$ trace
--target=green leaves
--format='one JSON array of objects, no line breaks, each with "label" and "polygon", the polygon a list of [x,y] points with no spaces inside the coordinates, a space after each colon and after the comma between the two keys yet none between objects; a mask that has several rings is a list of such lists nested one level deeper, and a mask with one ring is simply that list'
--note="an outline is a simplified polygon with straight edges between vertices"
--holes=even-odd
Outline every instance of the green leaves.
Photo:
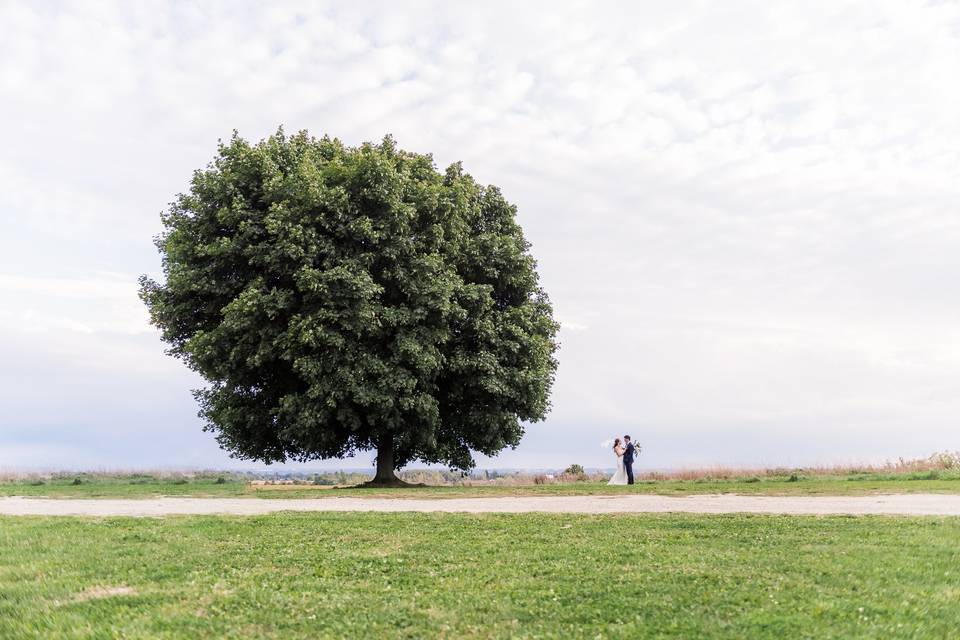
[{"label": "green leaves", "polygon": [[269,461],[343,456],[390,440],[396,466],[417,459],[468,469],[473,463],[470,450],[491,454],[520,442],[523,421],[544,418],[556,365],[556,325],[546,296],[539,286],[534,263],[512,207],[495,187],[481,187],[457,164],[439,174],[430,157],[401,151],[392,139],[349,149],[336,140],[311,138],[304,132],[288,138],[282,131],[252,146],[235,134],[208,167],[194,174],[189,193],[180,196],[163,217],[165,232],[156,242],[164,261],[165,283],[141,279],[141,294],[172,352],[207,379],[211,387],[198,393],[204,418],[223,446],[238,456]]}]

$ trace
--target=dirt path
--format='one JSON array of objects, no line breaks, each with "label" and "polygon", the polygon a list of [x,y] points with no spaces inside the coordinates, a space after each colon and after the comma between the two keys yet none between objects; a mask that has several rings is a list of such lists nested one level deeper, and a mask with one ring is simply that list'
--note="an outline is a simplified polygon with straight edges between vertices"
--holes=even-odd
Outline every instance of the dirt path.
[{"label": "dirt path", "polygon": [[847,496],[767,496],[701,495],[674,497],[651,495],[619,496],[565,496],[434,499],[332,498],[310,499],[206,498],[96,499],[0,498],[0,515],[95,516],[144,516],[220,514],[231,515],[253,515],[284,511],[338,511],[512,513],[538,512],[557,513],[651,513],[682,512],[707,514],[730,513],[755,513],[823,515],[833,514],[942,515],[960,516],[960,495],[912,494],[908,495]]}]

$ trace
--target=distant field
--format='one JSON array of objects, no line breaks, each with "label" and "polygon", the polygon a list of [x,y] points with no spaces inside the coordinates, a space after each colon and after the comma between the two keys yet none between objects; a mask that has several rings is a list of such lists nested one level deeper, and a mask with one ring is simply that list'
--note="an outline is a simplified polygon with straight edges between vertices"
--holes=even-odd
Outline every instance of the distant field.
[{"label": "distant field", "polygon": [[0,518],[0,638],[7,640],[86,638],[505,638],[950,638],[960,626],[960,518],[683,516],[353,514],[286,514],[252,518],[206,517],[151,519]]},{"label": "distant field", "polygon": [[666,495],[682,495],[712,493],[732,493],[752,495],[862,495],[876,493],[960,493],[960,470],[936,470],[895,474],[865,473],[813,476],[795,475],[769,475],[723,479],[702,478],[695,480],[644,480],[631,487],[611,487],[602,482],[577,482],[498,486],[434,486],[422,488],[377,490],[304,484],[255,486],[229,475],[173,478],[142,475],[124,476],[97,474],[81,474],[42,480],[34,479],[0,482],[0,496],[44,496],[60,498],[132,498],[165,496],[302,498],[306,497],[359,496],[363,497],[428,498],[487,496],[561,495],[652,493]]}]

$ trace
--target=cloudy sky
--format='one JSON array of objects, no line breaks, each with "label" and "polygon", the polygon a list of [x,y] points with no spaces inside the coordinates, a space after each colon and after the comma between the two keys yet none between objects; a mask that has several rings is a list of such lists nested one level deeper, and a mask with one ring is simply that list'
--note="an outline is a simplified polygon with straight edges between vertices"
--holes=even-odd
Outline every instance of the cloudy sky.
[{"label": "cloudy sky", "polygon": [[[254,3],[0,2],[0,468],[236,467],[201,428],[189,390],[202,382],[167,355],[136,296],[136,276],[159,273],[159,258],[150,240],[160,230],[159,213],[234,128],[251,140],[284,128],[338,136],[351,145],[392,133],[404,149],[433,153],[440,167],[459,159],[480,182],[497,184],[516,205],[564,329],[553,411],[546,422],[532,426],[522,445],[481,467],[613,466],[600,442],[628,431],[644,445],[643,468],[709,464],[779,464],[873,460],[960,449],[960,13],[956,2],[720,2]],[[369,456],[326,466],[366,466]]]}]

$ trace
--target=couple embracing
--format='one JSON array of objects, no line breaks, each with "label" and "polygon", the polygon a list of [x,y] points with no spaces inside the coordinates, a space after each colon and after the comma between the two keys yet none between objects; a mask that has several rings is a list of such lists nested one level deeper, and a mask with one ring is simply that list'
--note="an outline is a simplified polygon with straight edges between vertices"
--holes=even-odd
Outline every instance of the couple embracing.
[{"label": "couple embracing", "polygon": [[616,472],[609,481],[607,485],[615,485],[634,484],[634,477],[632,467],[634,461],[634,457],[638,450],[631,441],[630,435],[623,435],[623,441],[617,437],[614,442],[613,450],[617,457],[617,468]]}]

